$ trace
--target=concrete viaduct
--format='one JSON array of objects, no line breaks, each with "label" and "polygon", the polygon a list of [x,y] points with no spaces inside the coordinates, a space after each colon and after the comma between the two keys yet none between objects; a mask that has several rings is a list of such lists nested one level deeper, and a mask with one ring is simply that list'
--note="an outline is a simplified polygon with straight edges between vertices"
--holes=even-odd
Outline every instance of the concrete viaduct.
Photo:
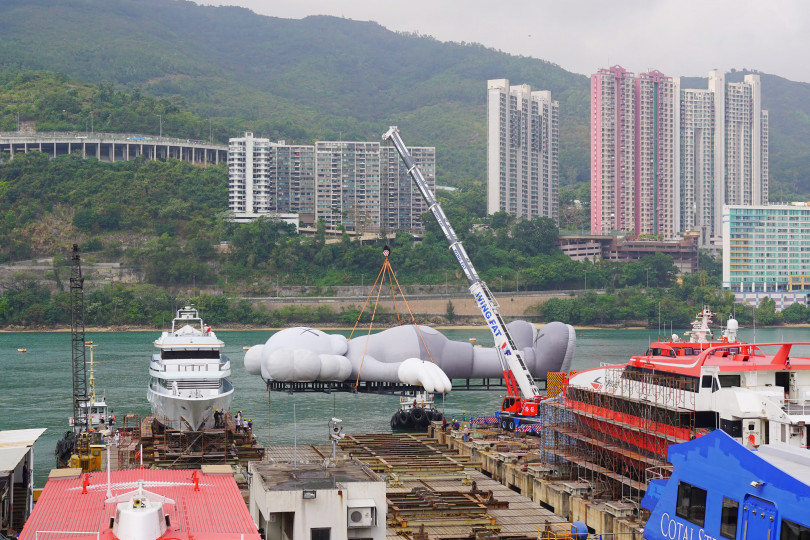
[{"label": "concrete viaduct", "polygon": [[15,154],[33,151],[39,151],[47,154],[52,158],[77,152],[84,158],[94,158],[105,162],[128,161],[143,156],[148,160],[176,159],[200,165],[227,162],[228,146],[207,143],[199,140],[181,139],[153,136],[99,133],[42,133],[0,132],[0,154],[8,153],[11,159]]}]

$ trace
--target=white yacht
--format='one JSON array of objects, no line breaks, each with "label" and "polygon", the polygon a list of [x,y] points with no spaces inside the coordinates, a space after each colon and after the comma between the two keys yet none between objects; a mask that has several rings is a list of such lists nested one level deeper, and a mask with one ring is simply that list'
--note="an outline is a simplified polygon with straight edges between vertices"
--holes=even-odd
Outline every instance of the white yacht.
[{"label": "white yacht", "polygon": [[149,369],[150,379],[147,395],[153,414],[157,420],[167,427],[187,431],[197,431],[214,427],[214,410],[226,411],[230,406],[233,396],[233,387],[230,381],[230,362],[227,357],[221,354],[224,344],[202,320],[194,307],[187,306],[178,310],[170,332],[163,332],[153,345],[159,350],[152,355]]}]

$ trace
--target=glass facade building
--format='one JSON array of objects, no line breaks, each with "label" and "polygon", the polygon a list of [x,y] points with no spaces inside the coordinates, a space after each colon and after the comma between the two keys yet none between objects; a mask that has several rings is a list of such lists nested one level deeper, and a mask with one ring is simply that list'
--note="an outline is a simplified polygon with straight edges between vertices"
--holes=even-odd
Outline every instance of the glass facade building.
[{"label": "glass facade building", "polygon": [[805,202],[785,205],[750,206],[728,205],[723,207],[722,231],[723,235],[723,287],[742,293],[764,293],[793,292],[810,288],[810,207]]}]

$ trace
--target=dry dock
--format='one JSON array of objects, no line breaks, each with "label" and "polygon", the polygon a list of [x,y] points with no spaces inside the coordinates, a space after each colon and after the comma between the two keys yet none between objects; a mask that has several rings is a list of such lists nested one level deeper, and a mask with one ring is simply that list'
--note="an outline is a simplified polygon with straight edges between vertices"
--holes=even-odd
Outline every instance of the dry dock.
[{"label": "dry dock", "polygon": [[[432,538],[509,539],[538,538],[544,540],[571,539],[571,522],[584,522],[591,533],[624,540],[641,540],[643,536],[643,514],[635,499],[605,488],[591,477],[563,472],[559,467],[541,462],[542,446],[540,437],[488,428],[471,429],[466,423],[457,431],[442,431],[441,425],[433,423],[428,434],[385,433],[348,435],[340,441],[335,454],[336,460],[360,461],[385,481],[387,505],[387,538],[421,540]],[[178,447],[171,442],[174,436],[171,432],[155,433],[149,429],[150,419],[140,419],[131,435],[123,438],[117,452],[111,452],[111,469],[137,467],[141,456],[136,456],[142,445],[145,466],[198,468],[202,462],[240,465],[257,460],[279,464],[322,463],[333,455],[332,445],[274,446],[264,449],[252,446],[247,435],[238,437],[228,428],[227,445],[212,431],[199,440],[204,456],[197,452],[198,446],[192,433]],[[228,447],[238,444],[237,456]],[[246,487],[246,477],[239,483]]]},{"label": "dry dock", "polygon": [[[590,483],[554,478],[553,471],[537,462],[538,453],[532,447],[538,441],[504,435],[498,430],[485,430],[469,440],[463,440],[463,430],[445,433],[435,424],[429,435],[395,434],[348,435],[340,441],[336,458],[361,461],[386,481],[387,513],[387,535],[389,539],[406,538],[417,540],[433,538],[571,539],[571,521],[582,521],[594,532],[609,538],[641,540],[643,525],[637,518],[638,506],[633,503],[594,498]],[[273,462],[319,463],[332,455],[332,446],[268,447],[266,459]]]},{"label": "dry dock", "polygon": [[[601,534],[605,537],[638,540],[643,539],[643,523],[644,513],[634,498],[626,497],[606,489],[591,476],[586,477],[572,476],[555,467],[542,463],[540,457],[542,452],[540,438],[525,434],[505,433],[498,429],[465,429],[443,432],[440,426],[434,424],[431,428],[431,435],[438,443],[480,465],[480,472],[521,495],[569,522],[580,521],[586,524],[591,533]],[[605,470],[598,474],[614,475],[612,471]]]}]

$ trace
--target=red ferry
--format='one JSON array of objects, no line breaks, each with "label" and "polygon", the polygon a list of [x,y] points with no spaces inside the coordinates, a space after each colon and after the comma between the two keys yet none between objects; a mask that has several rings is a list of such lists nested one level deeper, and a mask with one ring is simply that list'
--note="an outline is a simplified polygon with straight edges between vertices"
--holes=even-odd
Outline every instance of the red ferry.
[{"label": "red ferry", "polygon": [[737,339],[738,322],[731,317],[721,337],[715,339],[709,326],[715,314],[705,307],[697,316],[688,340],[673,335],[670,339],[652,342],[645,354],[632,357],[625,365],[606,365],[572,374],[568,382],[563,402],[564,406],[595,432],[665,458],[669,444],[686,441],[716,429],[723,430],[740,443],[750,447],[768,444],[807,448],[810,444],[810,358],[791,355],[795,347],[809,343],[744,343]]}]

